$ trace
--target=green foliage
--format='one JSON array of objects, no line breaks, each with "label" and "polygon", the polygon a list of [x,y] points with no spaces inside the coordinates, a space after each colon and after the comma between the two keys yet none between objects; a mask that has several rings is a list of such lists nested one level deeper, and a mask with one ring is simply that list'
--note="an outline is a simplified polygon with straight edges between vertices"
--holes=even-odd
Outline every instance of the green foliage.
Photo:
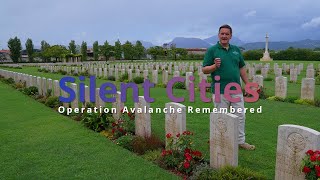
[{"label": "green foliage", "polygon": [[306,99],[298,99],[293,102],[297,104],[308,105],[314,105],[314,101]]},{"label": "green foliage", "polygon": [[202,163],[196,166],[194,169],[192,176],[190,176],[190,180],[197,180],[212,179],[213,169],[208,165],[210,164],[203,162],[205,163]]},{"label": "green foliage", "polygon": [[264,81],[273,81],[273,79],[269,77],[265,78],[264,77]]},{"label": "green foliage", "polygon": [[80,72],[79,74],[80,76],[84,76],[89,77],[90,75],[88,71],[88,70],[83,71],[85,72]]},{"label": "green foliage", "polygon": [[99,47],[100,51],[100,54],[104,56],[106,59],[107,62],[109,58],[114,55],[114,47],[110,45],[109,44],[107,40],[103,43],[105,44]]},{"label": "green foliage", "polygon": [[38,95],[38,88],[34,86],[30,86],[32,87],[27,88],[26,87],[23,91],[23,93],[29,96],[34,96]]},{"label": "green foliage", "polygon": [[162,56],[166,55],[164,53],[164,48],[160,46],[153,46],[155,47],[150,47],[147,52],[149,53],[147,54],[150,54],[155,61],[158,57],[158,56]]},{"label": "green foliage", "polygon": [[115,119],[115,120],[112,124],[112,133],[114,138],[116,139],[124,135],[133,134],[135,133],[135,115],[130,112],[126,113],[123,113],[123,111],[119,119]]},{"label": "green foliage", "polygon": [[51,96],[47,98],[45,102],[45,105],[52,108],[59,108],[57,107],[62,106],[62,103],[60,102],[58,97]]},{"label": "green foliage", "polygon": [[47,89],[46,95],[44,96],[49,97],[52,95],[52,89]]},{"label": "green foliage", "polygon": [[243,56],[245,60],[260,60],[258,59],[262,58],[264,51],[265,50],[260,49],[258,50],[249,50],[245,52],[243,52]]},{"label": "green foliage", "polygon": [[71,40],[69,44],[69,45],[68,49],[69,47],[69,52],[73,54],[74,54],[78,53],[76,51],[76,45],[74,40]]},{"label": "green foliage", "polygon": [[119,42],[119,38],[115,43],[114,49],[115,53],[115,59],[119,59],[117,60],[121,59],[122,53],[122,46],[120,40]]},{"label": "green foliage", "polygon": [[174,89],[186,89],[185,83],[183,82],[176,82],[173,86]]},{"label": "green foliage", "polygon": [[81,121],[84,125],[90,129],[91,129],[97,132],[108,129],[109,126],[111,122],[112,118],[110,114],[102,113],[103,114],[95,113],[85,113]]},{"label": "green foliage", "polygon": [[284,99],[284,103],[285,102],[293,103],[300,98],[297,97],[288,97]]},{"label": "green foliage", "polygon": [[161,152],[160,150],[154,150],[150,151],[146,151],[144,155],[141,156],[148,161],[149,161],[157,163],[159,161]]},{"label": "green foliage", "polygon": [[82,61],[87,61],[87,43],[83,41],[81,45],[81,51],[82,57]]},{"label": "green foliage", "polygon": [[25,81],[20,81],[14,84],[14,88],[19,89],[23,89],[27,86],[26,85]]},{"label": "green foliage", "polygon": [[14,39],[10,38],[8,42],[8,47],[10,51],[10,56],[13,62],[17,63],[17,61],[18,63],[21,57],[21,52],[22,48],[20,38],[19,40],[16,36]]},{"label": "green foliage", "polygon": [[45,56],[44,52],[51,46],[45,41],[43,39],[41,42],[41,54],[40,52],[39,57],[41,57],[44,61],[45,62],[49,62],[49,58]]},{"label": "green foliage", "polygon": [[33,62],[34,57],[33,59],[34,53],[34,46],[32,40],[28,38],[25,45],[26,47],[27,52],[29,60],[29,62]]},{"label": "green foliage", "polygon": [[108,75],[107,80],[111,81],[115,81],[115,76],[109,76]]},{"label": "green foliage", "polygon": [[7,84],[14,84],[15,82],[13,78],[7,78],[9,79],[4,79],[3,82]]},{"label": "green foliage", "polygon": [[162,141],[157,137],[153,135],[150,137],[144,137],[144,138],[139,136],[135,136],[132,142],[133,152],[138,153],[136,154],[142,155],[146,153],[146,152],[151,150],[155,150],[159,149],[164,148],[164,142]]},{"label": "green foliage", "polygon": [[133,59],[135,55],[135,51],[134,47],[131,42],[127,41],[126,42],[126,43],[122,45],[123,52],[124,54],[124,58],[127,60],[133,60]]},{"label": "green foliage", "polygon": [[93,52],[94,60],[97,61],[99,57],[99,46],[98,41],[95,41],[93,44]]},{"label": "green foliage", "polygon": [[144,78],[139,76],[136,77],[132,79],[134,83],[138,84],[142,84],[144,82]]},{"label": "green foliage", "polygon": [[274,96],[270,96],[272,97],[268,97],[267,100],[275,101],[279,101],[284,102],[284,99],[280,97]]},{"label": "green foliage", "polygon": [[314,101],[314,105],[317,107],[320,107],[320,99],[315,99]]},{"label": "green foliage", "polygon": [[116,144],[130,151],[133,151],[132,140],[133,142],[134,136],[130,135],[125,135],[123,136],[122,136],[115,140]]},{"label": "green foliage", "polygon": [[124,82],[128,80],[128,73],[126,73],[122,75],[119,79],[120,82]]},{"label": "green foliage", "polygon": [[44,50],[43,55],[46,58],[62,58],[66,56],[66,55],[70,53],[68,51],[64,46],[58,45],[53,45],[55,46],[48,47],[48,48]]},{"label": "green foliage", "polygon": [[141,57],[145,56],[145,49],[141,42],[142,41],[136,41],[136,43],[134,47],[134,49],[135,53],[134,53],[136,57],[136,59],[141,59]]}]

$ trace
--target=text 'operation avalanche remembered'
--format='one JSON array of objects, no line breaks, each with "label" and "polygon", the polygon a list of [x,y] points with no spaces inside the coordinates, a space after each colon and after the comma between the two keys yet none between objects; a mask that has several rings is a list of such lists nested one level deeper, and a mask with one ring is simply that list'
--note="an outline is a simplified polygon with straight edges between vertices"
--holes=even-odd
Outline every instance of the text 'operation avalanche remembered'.
[{"label": "text 'operation avalanche remembered'", "polygon": [[[74,90],[67,86],[67,83],[74,83],[76,79],[73,77],[66,76],[61,79],[59,84],[61,89],[62,90],[69,94],[68,97],[59,96],[59,100],[62,102],[67,103],[71,102],[75,99],[76,93]],[[106,97],[106,95],[113,95],[117,93],[116,85],[109,82],[101,84],[99,94],[100,98],[105,102],[111,102],[111,103],[116,101],[116,97]],[[166,89],[167,95],[170,100],[177,103],[186,101],[184,97],[177,97],[173,95],[173,85],[178,82],[184,82],[186,78],[180,77],[173,77],[168,83]],[[235,98],[231,97],[231,94],[241,94],[242,90],[240,85],[236,83],[230,83],[225,86],[224,95],[227,100],[231,102],[239,102],[241,98]],[[139,88],[137,84],[131,82],[129,83],[121,83],[120,87],[121,95],[121,101],[126,103],[126,93],[128,88],[132,88],[133,92],[133,98],[134,102],[139,102],[138,93]],[[247,83],[245,86],[245,92],[250,96],[244,98],[245,102],[255,102],[259,99],[259,95],[257,91],[253,90],[253,88],[258,88],[258,83]],[[155,84],[150,82],[149,80],[145,80],[145,81],[142,85],[144,92],[144,97],[147,103],[155,102],[155,98],[150,97],[150,88],[155,87]],[[211,84],[206,82],[207,81],[203,80],[199,84],[200,93],[200,97],[202,102],[211,102],[211,98],[206,98],[206,88],[211,87]],[[95,93],[96,84],[96,80],[95,76],[90,76],[89,79],[90,98],[90,102],[95,102],[96,92]],[[220,77],[215,75],[215,81],[214,85],[215,93],[215,102],[220,102],[220,82],[219,84]],[[195,95],[194,82],[193,84],[194,76],[189,77],[190,81],[189,96],[189,102],[195,102]],[[79,84],[79,102],[85,102],[85,84],[81,82]],[[79,76],[79,80],[81,81],[85,81],[85,76]]]}]

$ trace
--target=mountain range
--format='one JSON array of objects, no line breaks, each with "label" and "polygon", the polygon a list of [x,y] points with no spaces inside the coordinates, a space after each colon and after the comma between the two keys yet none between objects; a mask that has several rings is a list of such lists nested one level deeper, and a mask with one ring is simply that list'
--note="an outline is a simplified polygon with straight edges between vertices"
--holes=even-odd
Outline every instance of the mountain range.
[{"label": "mountain range", "polygon": [[[175,44],[177,48],[207,48],[217,43],[218,41],[218,36],[215,35],[204,39],[196,38],[175,37],[172,41],[168,42],[168,44]],[[277,41],[269,42],[269,50],[282,50],[286,49],[290,47],[297,48],[302,48],[313,49],[319,47],[320,47],[320,40],[316,40],[306,39],[305,40],[293,41],[294,42],[284,41]],[[230,43],[239,46],[243,47],[246,50],[260,49],[264,49],[265,47],[265,42],[254,42],[246,43],[238,38],[234,36],[233,36]],[[142,41],[142,44],[147,48],[154,46],[151,42]]]}]

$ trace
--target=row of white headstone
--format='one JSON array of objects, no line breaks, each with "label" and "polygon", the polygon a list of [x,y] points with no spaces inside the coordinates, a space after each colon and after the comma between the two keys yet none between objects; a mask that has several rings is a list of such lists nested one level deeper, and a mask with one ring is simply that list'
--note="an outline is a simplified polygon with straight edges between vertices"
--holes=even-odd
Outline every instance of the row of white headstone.
[{"label": "row of white headstone", "polygon": [[[301,88],[300,99],[314,100],[315,90],[315,79],[313,78],[304,78],[302,79]],[[281,76],[275,78],[275,96],[283,98],[286,98],[287,96],[287,86],[288,82],[287,77]],[[254,77],[253,75],[253,82],[257,83],[260,86],[258,87],[263,87],[263,76],[259,75],[255,75]]]},{"label": "row of white headstone", "polygon": [[[301,171],[300,167],[302,159],[305,155],[305,152],[310,149],[320,149],[320,133],[312,129],[305,127],[294,125],[281,125],[278,129],[278,134],[276,160],[275,179],[279,180],[288,179],[304,179],[304,175]],[[238,131],[239,119],[236,115],[230,114],[210,113],[210,165],[215,168],[220,168],[227,165],[236,166],[238,165]],[[165,114],[165,133],[175,135],[179,133],[182,134],[186,129],[186,106],[179,103],[170,102],[165,104],[166,109],[174,108],[174,111]],[[150,108],[150,104],[145,100],[143,96],[139,96],[139,102],[134,104],[135,110],[135,135],[143,137],[151,137],[151,117],[150,112],[138,113],[137,109],[146,107],[148,109]],[[46,78],[36,77],[37,81],[33,81],[34,76],[3,70],[0,70],[0,74],[6,78],[13,78],[17,81],[26,81],[27,86],[32,86],[34,82],[41,88],[43,89],[42,80]],[[125,105],[120,101],[121,97],[121,92],[117,92],[116,99],[112,106],[117,109],[117,113],[113,114],[115,119],[119,118],[121,114],[121,110]],[[76,108],[77,101],[70,104]],[[76,84],[71,84],[72,89],[76,89]],[[101,102],[101,98],[97,98],[97,103]],[[99,87],[95,90],[99,93]],[[60,94],[57,91],[54,95]],[[56,79],[54,84],[58,84]],[[181,108],[181,112],[177,111]]]}]

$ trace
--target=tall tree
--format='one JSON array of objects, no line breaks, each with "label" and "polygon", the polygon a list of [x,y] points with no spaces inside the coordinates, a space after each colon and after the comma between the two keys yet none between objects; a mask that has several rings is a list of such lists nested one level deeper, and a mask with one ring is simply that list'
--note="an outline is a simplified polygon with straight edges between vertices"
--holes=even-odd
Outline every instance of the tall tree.
[{"label": "tall tree", "polygon": [[72,41],[69,43],[69,50],[72,54],[76,54],[76,45],[74,40],[70,40]]},{"label": "tall tree", "polygon": [[164,48],[160,46],[153,46],[155,47],[150,47],[148,50],[148,54],[150,54],[155,61],[158,57],[159,56],[163,56],[165,53]]},{"label": "tall tree", "polygon": [[127,41],[125,42],[127,43],[123,44],[122,48],[123,47],[124,58],[128,60],[133,60],[134,54],[134,47],[131,42]]},{"label": "tall tree", "polygon": [[96,62],[99,58],[99,48],[98,41],[95,41],[93,44],[93,53],[94,59]]},{"label": "tall tree", "polygon": [[56,62],[59,57],[59,59],[65,57],[65,55],[69,53],[68,50],[67,48],[66,50],[66,47],[60,45],[56,45],[52,46],[44,50],[43,55],[47,58],[56,58]]},{"label": "tall tree", "polygon": [[142,41],[136,41],[136,43],[134,49],[135,53],[134,53],[137,59],[141,59],[141,57],[145,56],[145,49],[141,42]]},{"label": "tall tree", "polygon": [[8,42],[8,46],[10,50],[10,56],[13,62],[17,63],[19,60],[21,56],[21,52],[22,48],[20,39],[16,37],[14,39],[10,38]]},{"label": "tall tree", "polygon": [[82,57],[82,61],[87,61],[87,43],[83,41],[81,45],[81,51]]},{"label": "tall tree", "polygon": [[121,41],[120,43],[119,38],[115,43],[114,49],[115,51],[115,59],[121,59],[122,55],[122,50]]},{"label": "tall tree", "polygon": [[34,53],[34,46],[32,40],[29,38],[28,38],[25,45],[26,47],[27,54],[29,59],[29,62],[33,62],[33,61],[34,57],[33,59]]},{"label": "tall tree", "polygon": [[106,58],[106,61],[108,61],[108,59],[112,56],[113,56],[114,51],[112,50],[114,49],[113,46],[109,45],[108,41],[106,40],[104,44],[105,45],[100,46],[100,51],[102,55]]},{"label": "tall tree", "polygon": [[50,61],[49,60],[48,58],[44,56],[44,53],[46,49],[50,48],[49,42],[48,44],[46,41],[42,40],[41,43],[41,58],[46,62]]}]

